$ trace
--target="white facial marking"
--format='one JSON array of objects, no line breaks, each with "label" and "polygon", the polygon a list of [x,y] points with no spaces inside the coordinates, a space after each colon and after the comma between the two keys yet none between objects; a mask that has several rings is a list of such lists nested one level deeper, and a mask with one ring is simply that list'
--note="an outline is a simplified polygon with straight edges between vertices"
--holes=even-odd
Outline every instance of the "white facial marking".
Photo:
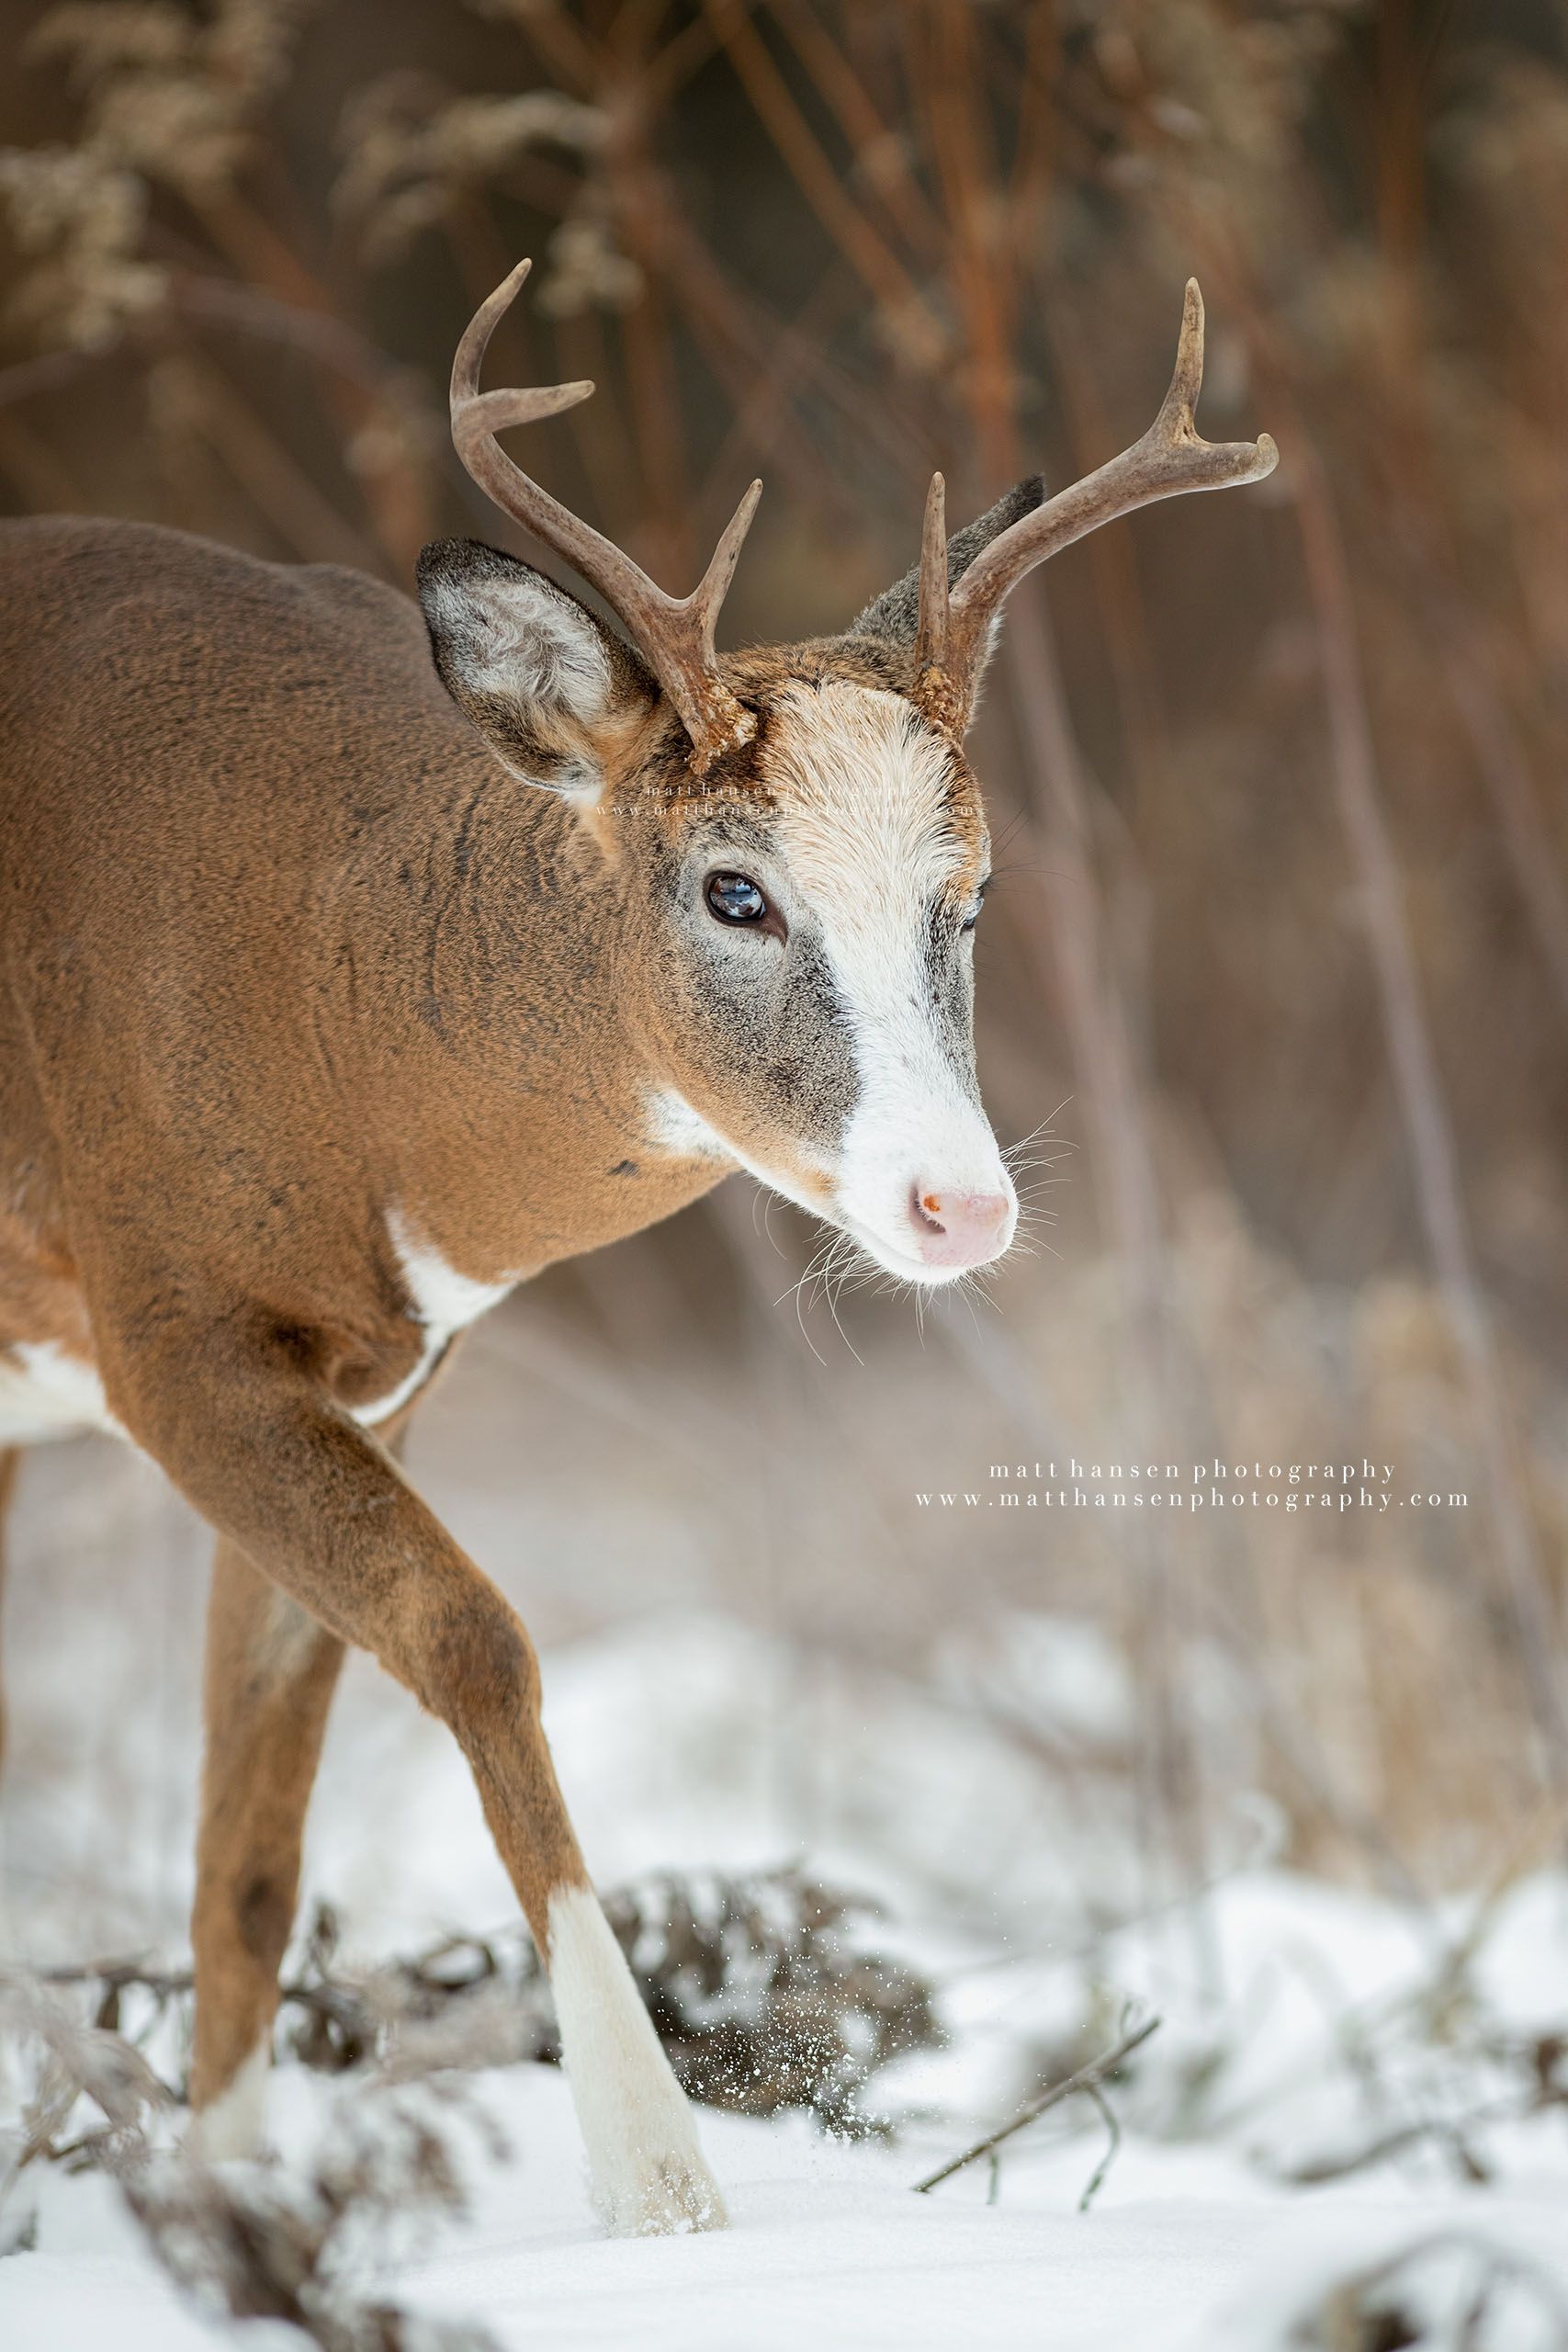
[{"label": "white facial marking", "polygon": [[769,738],[769,759],[779,784],[777,828],[794,888],[819,924],[837,988],[850,1019],[859,1091],[839,1159],[836,1207],[844,1227],[894,1274],[927,1283],[953,1280],[964,1269],[925,1261],[909,1205],[918,1189],[953,1198],[1000,1197],[1006,1205],[994,1255],[1011,1239],[1017,1202],[992,1134],[932,1004],[927,954],[932,904],[964,865],[963,844],[953,828],[948,797],[950,753],[903,697],[840,680],[815,689],[801,685],[783,698]]},{"label": "white facial marking", "polygon": [[[822,1199],[795,1185],[783,1170],[768,1167],[718,1133],[677,1091],[666,1087],[647,1099],[648,1136],[651,1148],[669,1151],[672,1157],[720,1162],[728,1170],[743,1169],[760,1182],[811,1214],[823,1215]],[[797,1160],[820,1164],[821,1173],[830,1181],[833,1172],[829,1165],[809,1148],[797,1142],[793,1148]]]},{"label": "white facial marking", "polygon": [[385,1396],[355,1409],[354,1417],[364,1426],[374,1426],[389,1416],[418,1391],[451,1339],[511,1292],[521,1276],[512,1274],[496,1281],[477,1280],[456,1270],[432,1245],[415,1239],[401,1212],[395,1207],[388,1212],[387,1225],[402,1280],[412,1300],[413,1317],[424,1329],[424,1342],[415,1368]]},{"label": "white facial marking", "polygon": [[125,1431],[108,1410],[100,1379],[94,1368],[52,1342],[21,1342],[0,1351],[0,1445],[28,1444],[95,1430],[124,1437]]},{"label": "white facial marking", "polygon": [[608,2229],[619,2235],[681,2233],[726,2226],[724,2204],[700,2151],[694,2122],[595,1894],[588,1887],[558,1887],[548,1899],[548,1973],[567,2072],[589,2160],[595,2202]]},{"label": "white facial marking", "polygon": [[193,2118],[190,2129],[192,2150],[202,2163],[254,2158],[263,2151],[267,2088],[271,2065],[271,2035],[264,2035],[243,2060],[225,2089]]}]

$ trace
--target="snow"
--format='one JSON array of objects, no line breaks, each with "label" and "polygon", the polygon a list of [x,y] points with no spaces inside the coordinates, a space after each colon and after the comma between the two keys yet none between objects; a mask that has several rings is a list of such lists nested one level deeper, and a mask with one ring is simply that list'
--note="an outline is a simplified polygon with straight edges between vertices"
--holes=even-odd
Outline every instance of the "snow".
[{"label": "snow", "polygon": [[[731,2207],[727,2234],[609,2242],[592,2224],[565,2083],[554,2070],[527,2066],[482,2078],[482,2094],[517,2151],[514,2164],[490,2180],[479,2212],[446,2245],[377,2276],[377,2290],[436,2316],[483,2320],[503,2347],[638,2346],[638,2352],[794,2352],[809,2343],[907,2352],[973,2343],[1024,2352],[1255,2352],[1277,2340],[1269,2329],[1340,2267],[1447,2228],[1478,2232],[1541,2263],[1568,2292],[1561,2188],[1528,2193],[1318,2194],[1288,2199],[1262,2190],[1235,2161],[1130,2144],[1090,2214],[1073,2210],[1086,2168],[1084,2141],[1005,2176],[1002,2202],[987,2208],[981,2175],[925,2198],[910,2193],[911,2151],[829,2144],[803,2125],[705,2115],[704,2138]],[[0,2263],[0,2340],[17,2352],[193,2352],[233,2338],[193,2316],[140,2250],[100,2179],[50,2180],[39,2250]],[[243,2339],[257,2351],[299,2339],[251,2326]]]},{"label": "snow", "polygon": [[[1477,2237],[1522,2266],[1478,2352],[1530,2352],[1543,2344],[1540,2277],[1568,2304],[1568,2108],[1472,2129],[1467,2121],[1513,2079],[1493,2048],[1568,2028],[1568,1876],[1556,1869],[1435,1906],[1315,1883],[1279,1867],[1249,1792],[1235,1792],[1235,1834],[1201,1904],[1129,1903],[1130,1865],[1089,1781],[1044,1778],[971,1691],[1042,1708],[1062,1653],[1070,1659],[1053,1729],[1087,1753],[1118,1737],[1124,1710],[1117,1661],[1089,1631],[1000,1617],[917,1678],[824,1658],[709,1610],[651,1611],[546,1652],[547,1724],[587,1853],[605,1886],[650,1869],[734,1870],[803,1857],[813,1871],[883,1899],[886,1946],[938,1980],[948,2045],[897,2061],[876,2079],[873,2104],[897,2126],[891,2142],[833,2143],[800,2114],[761,2120],[703,2110],[700,2135],[732,2218],[722,2235],[615,2242],[595,2222],[565,2079],[547,2065],[491,2068],[472,2087],[513,2154],[470,2162],[472,2211],[364,2256],[373,2292],[435,2318],[484,2323],[504,2352],[577,2346],[678,2352],[984,2346],[991,2352],[1287,2352],[1336,2276],[1438,2238],[1414,2301],[1438,2312]],[[102,1644],[18,1684],[51,1762],[11,1804],[10,1954],[34,1963],[109,1949],[182,1952],[196,1731],[194,1684],[171,1676],[152,1722],[129,1704],[144,1668],[119,1660],[125,1628],[106,1618]],[[515,1917],[467,1773],[449,1738],[363,1661],[353,1663],[333,1725],[308,1848],[305,1898],[331,1897],[356,1958],[406,1951],[446,1928],[488,1932]],[[0,2259],[0,2346],[7,2352],[283,2351],[301,2339],[276,2322],[218,2322],[167,2281],[108,2178],[34,2165],[20,2192],[38,2200],[33,2245]],[[1114,2036],[1126,2007],[1157,2010],[1163,2023],[1112,2096],[1123,2140],[1091,2211],[1077,2206],[1106,2144],[1101,2119],[1080,2098],[1010,2141],[994,2184],[982,2162],[925,2196],[911,2184]],[[285,2059],[274,2081],[274,2129],[285,2167],[301,2165],[340,2101],[371,2094]],[[1419,2120],[1462,2124],[1490,2178],[1466,2186],[1439,2136],[1318,2187],[1290,2177]],[[112,1771],[124,1801],[106,1816],[65,1738],[73,1709],[93,1713],[97,1774]],[[1434,2018],[1425,1996],[1449,1955],[1473,1945],[1461,2010]],[[0,2071],[0,2122],[23,2082]],[[186,1613],[173,1590],[156,1638]]]}]

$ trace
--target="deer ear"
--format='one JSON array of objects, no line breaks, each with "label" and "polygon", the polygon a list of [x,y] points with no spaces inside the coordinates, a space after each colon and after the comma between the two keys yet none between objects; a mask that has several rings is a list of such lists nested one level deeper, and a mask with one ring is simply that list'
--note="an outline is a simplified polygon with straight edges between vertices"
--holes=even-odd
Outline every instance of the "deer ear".
[{"label": "deer ear", "polygon": [[660,696],[657,684],[636,652],[581,604],[531,566],[477,541],[448,539],[427,544],[417,561],[417,586],[438,674],[454,700],[507,767],[521,778],[576,800],[593,800],[604,783],[605,756],[614,742],[649,714]]}]

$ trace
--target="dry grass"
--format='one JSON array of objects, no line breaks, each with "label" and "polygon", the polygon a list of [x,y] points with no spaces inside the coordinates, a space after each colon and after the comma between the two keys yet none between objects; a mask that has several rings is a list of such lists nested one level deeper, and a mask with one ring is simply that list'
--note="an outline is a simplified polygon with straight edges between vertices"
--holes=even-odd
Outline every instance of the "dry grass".
[{"label": "dry grass", "polygon": [[[1055,480],[1096,462],[1143,425],[1164,379],[1182,277],[1201,275],[1211,316],[1210,430],[1272,429],[1286,456],[1277,492],[1165,511],[1091,542],[1015,601],[1008,663],[977,739],[996,804],[999,876],[980,956],[989,1096],[1005,1134],[1027,1134],[1055,1103],[1072,1160],[1041,1169],[1043,1253],[914,1338],[906,1306],[844,1301],[858,1363],[819,1302],[798,1348],[785,1295],[806,1260],[787,1214],[776,1255],[734,1202],[552,1278],[482,1345],[526,1351],[536,1385],[584,1380],[626,1425],[656,1417],[690,1498],[720,1429],[780,1529],[768,1574],[735,1581],[734,1606],[910,1667],[978,1606],[1049,1605],[1103,1616],[1132,1659],[1142,1699],[1131,1747],[1096,1767],[1124,1793],[1151,1883],[1204,1874],[1235,1787],[1261,1781],[1287,1804],[1298,1857],[1428,1883],[1526,1860],[1561,1836],[1567,1266],[1563,1194],[1568,944],[1561,775],[1568,751],[1562,223],[1568,216],[1568,74],[1555,10],[1257,5],[1111,0],[1076,12],[947,0],[586,0],[389,6],[367,69],[343,6],[157,4],[6,10],[24,58],[0,155],[9,363],[0,370],[0,484],[10,503],[152,514],[281,556],[356,560],[400,580],[429,532],[500,527],[467,503],[438,420],[452,333],[517,251],[541,254],[545,287],[501,372],[595,376],[600,397],[540,440],[550,479],[679,588],[754,466],[771,492],[730,607],[748,635],[831,627],[911,553],[928,469],[943,464],[955,510],[1042,459]],[[917,1487],[975,1485],[991,1460],[1073,1452],[1093,1458],[1388,1459],[1409,1487],[1468,1493],[1465,1512],[1316,1521],[1252,1514],[1143,1526],[1020,1521],[964,1538],[909,1506]]]}]

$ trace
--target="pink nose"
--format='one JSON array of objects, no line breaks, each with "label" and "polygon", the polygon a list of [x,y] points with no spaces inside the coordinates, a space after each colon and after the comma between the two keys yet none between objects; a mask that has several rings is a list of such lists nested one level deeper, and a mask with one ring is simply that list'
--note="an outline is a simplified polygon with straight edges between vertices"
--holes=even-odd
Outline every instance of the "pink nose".
[{"label": "pink nose", "polygon": [[909,1216],[916,1233],[919,1258],[932,1266],[966,1267],[986,1263],[998,1254],[1011,1205],[1005,1193],[961,1191],[916,1184],[910,1194]]}]

